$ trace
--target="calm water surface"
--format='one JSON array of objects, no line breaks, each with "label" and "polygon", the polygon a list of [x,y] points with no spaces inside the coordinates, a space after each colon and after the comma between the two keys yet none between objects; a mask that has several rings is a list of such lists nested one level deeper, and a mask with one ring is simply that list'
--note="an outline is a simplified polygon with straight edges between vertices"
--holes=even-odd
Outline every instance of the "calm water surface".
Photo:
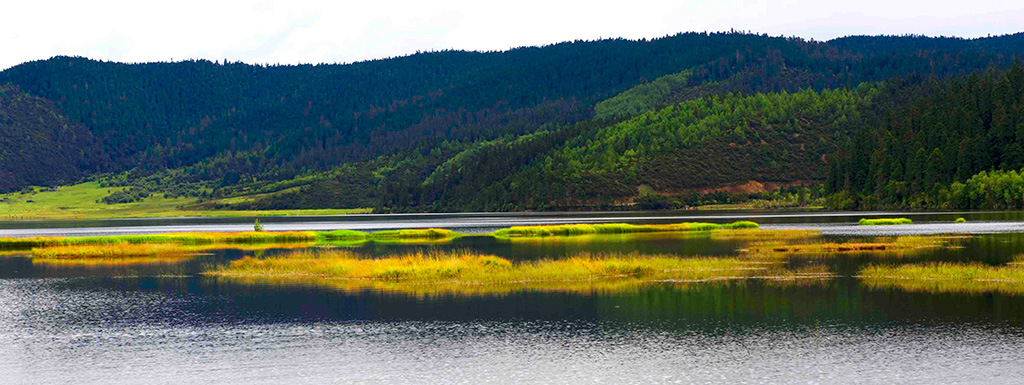
[{"label": "calm water surface", "polygon": [[[888,263],[868,256],[819,260],[840,278],[797,286],[759,281],[650,286],[629,292],[570,294],[526,292],[497,296],[417,296],[369,291],[352,293],[310,286],[268,286],[239,284],[198,275],[202,270],[257,252],[226,250],[175,263],[113,267],[48,266],[17,255],[0,256],[0,384],[113,383],[414,383],[509,383],[566,384],[595,383],[852,384],[907,383],[1019,384],[1024,375],[1024,297],[1004,294],[937,294],[865,287],[851,276],[866,263]],[[722,213],[699,217],[685,212],[667,216],[647,213],[565,215],[376,216],[261,220],[271,229],[443,227],[477,231],[517,224],[622,221],[649,223],[701,220],[720,222],[751,218],[770,227],[816,228],[837,239],[870,236],[850,224],[865,215]],[[349,247],[353,252],[376,255],[428,248],[479,250],[515,259],[556,258],[585,250],[719,256],[734,255],[739,243],[692,237],[645,235],[573,241],[506,242],[487,238],[464,238],[446,245],[420,246],[366,243]],[[1019,213],[935,214],[914,215],[915,225],[876,231],[916,233],[970,232],[978,234],[956,248],[926,253],[900,261],[975,261],[999,265],[1024,252],[1024,235],[1018,232],[1024,218]],[[3,223],[1,235],[71,234],[244,230],[252,219],[173,219],[77,222],[60,221]],[[956,216],[967,216],[967,225],[949,225]]]}]

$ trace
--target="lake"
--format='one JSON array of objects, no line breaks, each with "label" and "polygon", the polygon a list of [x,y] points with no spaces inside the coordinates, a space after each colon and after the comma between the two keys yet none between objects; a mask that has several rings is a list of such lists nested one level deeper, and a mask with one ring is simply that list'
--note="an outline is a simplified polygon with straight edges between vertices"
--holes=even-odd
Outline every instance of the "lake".
[{"label": "lake", "polygon": [[[249,255],[286,252],[274,250],[217,250],[183,261],[125,266],[44,264],[16,254],[0,256],[0,373],[4,384],[117,383],[463,383],[559,384],[598,383],[733,384],[826,383],[978,384],[1020,383],[1024,371],[1024,296],[1000,293],[940,293],[869,287],[854,276],[862,266],[880,260],[867,256],[786,262],[822,264],[838,277],[799,285],[757,280],[680,284],[652,284],[631,290],[565,293],[522,291],[497,295],[418,295],[368,290],[353,292],[312,285],[244,284],[198,274],[204,270]],[[962,213],[634,212],[606,213],[419,215],[260,218],[268,230],[382,229],[440,227],[475,233],[520,224],[627,222],[642,223],[754,220],[766,228],[820,230],[826,237],[845,240],[884,235],[970,233],[953,248],[930,250],[907,258],[914,261],[1005,263],[1024,251],[1024,215],[1019,212]],[[663,234],[548,240],[518,242],[472,236],[437,245],[364,243],[344,247],[358,254],[381,255],[426,249],[473,250],[515,259],[557,258],[583,251],[708,256],[734,256],[743,242]],[[130,220],[1,222],[0,236],[134,234],[179,231],[239,231],[252,229],[252,218],[167,218]],[[857,227],[859,217],[904,216],[914,219],[913,226]],[[956,217],[966,217],[968,224],[951,224]]]}]

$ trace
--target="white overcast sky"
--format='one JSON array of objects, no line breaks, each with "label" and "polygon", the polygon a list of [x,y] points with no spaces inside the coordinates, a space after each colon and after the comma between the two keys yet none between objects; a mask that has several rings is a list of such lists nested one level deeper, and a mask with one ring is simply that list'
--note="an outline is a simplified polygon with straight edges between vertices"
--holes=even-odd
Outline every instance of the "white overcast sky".
[{"label": "white overcast sky", "polygon": [[421,0],[417,1],[357,1],[278,0],[256,1],[182,0],[163,1],[127,0],[48,0],[6,1],[0,2],[0,70],[27,61],[59,55],[76,55],[123,62],[160,61],[200,58],[261,63],[295,63],[348,62],[394,56],[439,49],[498,50],[570,40],[621,37],[633,39],[658,37],[677,32],[739,30],[823,40],[854,34],[915,34],[975,37],[1024,31],[1024,0],[917,1],[881,0],[836,1],[818,0],[791,0],[655,1],[649,0],[585,1],[573,2],[552,0],[470,1]]}]

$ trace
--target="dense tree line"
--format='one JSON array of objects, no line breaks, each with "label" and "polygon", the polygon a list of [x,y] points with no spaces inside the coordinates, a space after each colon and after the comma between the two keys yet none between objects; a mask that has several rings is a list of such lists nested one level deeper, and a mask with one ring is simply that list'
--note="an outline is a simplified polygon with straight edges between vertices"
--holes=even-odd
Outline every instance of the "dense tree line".
[{"label": "dense tree line", "polygon": [[915,84],[907,81],[897,81],[884,88],[875,106],[863,123],[864,127],[830,158],[827,187],[833,195],[832,204],[837,207],[854,208],[897,207],[922,208],[993,208],[1014,206],[1021,200],[1020,196],[1004,199],[1005,189],[993,194],[988,185],[1004,178],[1019,178],[1014,171],[1024,167],[1024,65],[1016,64],[1005,71],[994,68],[953,79],[933,79]]}]

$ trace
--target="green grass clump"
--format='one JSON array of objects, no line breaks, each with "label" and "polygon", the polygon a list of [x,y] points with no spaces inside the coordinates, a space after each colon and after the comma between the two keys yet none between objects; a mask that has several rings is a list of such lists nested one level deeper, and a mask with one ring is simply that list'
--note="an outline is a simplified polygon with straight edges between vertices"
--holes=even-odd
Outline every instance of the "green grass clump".
[{"label": "green grass clump", "polygon": [[325,231],[317,232],[317,237],[322,240],[360,240],[369,238],[370,234],[361,231],[340,229],[341,230]]},{"label": "green grass clump", "polygon": [[966,219],[962,217],[958,217],[957,219],[956,217],[955,223],[966,223],[967,221]]},{"label": "green grass clump", "polygon": [[750,221],[739,221],[728,224],[722,225],[722,229],[756,229],[760,227],[757,223]]},{"label": "green grass clump", "polygon": [[453,238],[465,235],[451,230],[432,228],[427,229],[409,229],[387,230],[379,231],[369,234],[372,239],[434,239]]},{"label": "green grass clump", "polygon": [[861,270],[859,276],[869,286],[877,288],[897,288],[909,291],[940,292],[1003,292],[1011,294],[1024,294],[1024,269],[1018,263],[1002,266],[992,266],[979,263],[928,263],[926,264],[906,264],[897,266],[871,265]]},{"label": "green grass clump", "polygon": [[534,226],[515,226],[505,229],[501,229],[491,233],[497,237],[531,237],[584,235],[593,234],[616,234],[654,232],[686,232],[709,231],[721,229],[742,229],[757,228],[757,224],[753,222],[742,221],[724,225],[709,223],[650,224],[646,225],[637,225],[624,223],[592,224],[542,225]]},{"label": "green grass clump", "polygon": [[912,220],[907,218],[877,218],[873,219],[861,218],[857,224],[865,226],[888,225],[905,225],[912,224]]}]

